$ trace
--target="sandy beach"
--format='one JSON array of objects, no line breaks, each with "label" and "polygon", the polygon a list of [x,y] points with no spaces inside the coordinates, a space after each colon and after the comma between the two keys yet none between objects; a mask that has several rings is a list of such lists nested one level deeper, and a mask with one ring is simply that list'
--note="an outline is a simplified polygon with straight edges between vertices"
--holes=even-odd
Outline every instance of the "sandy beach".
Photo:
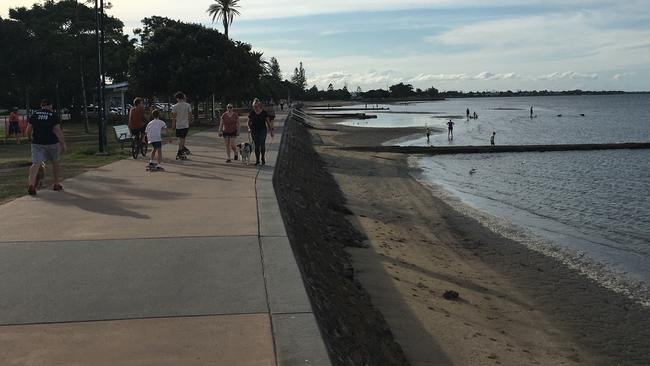
[{"label": "sandy beach", "polygon": [[[650,365],[650,311],[623,296],[610,291],[552,259],[493,233],[475,221],[455,211],[415,178],[403,154],[357,152],[338,149],[343,146],[379,145],[384,141],[422,132],[418,129],[377,129],[336,126],[338,131],[310,130],[314,147],[325,168],[333,177],[344,197],[345,207],[337,216],[344,216],[357,232],[350,232],[362,242],[346,246],[350,264],[356,281],[370,297],[371,303],[382,315],[411,365]],[[458,299],[447,300],[442,295],[449,290],[459,293]],[[329,128],[335,122],[324,121]],[[403,364],[397,361],[382,364]]]}]

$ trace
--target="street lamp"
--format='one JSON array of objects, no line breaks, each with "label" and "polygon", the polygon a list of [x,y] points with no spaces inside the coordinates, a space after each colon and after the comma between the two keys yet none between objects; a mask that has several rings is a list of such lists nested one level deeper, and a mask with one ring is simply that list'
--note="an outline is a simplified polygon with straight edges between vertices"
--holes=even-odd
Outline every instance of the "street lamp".
[{"label": "street lamp", "polygon": [[98,155],[108,155],[106,133],[106,116],[104,94],[105,81],[104,62],[104,33],[105,29],[104,22],[104,7],[103,0],[95,0],[96,26],[97,60],[98,71],[97,82],[98,106],[97,104],[98,122],[98,147],[99,145]]}]

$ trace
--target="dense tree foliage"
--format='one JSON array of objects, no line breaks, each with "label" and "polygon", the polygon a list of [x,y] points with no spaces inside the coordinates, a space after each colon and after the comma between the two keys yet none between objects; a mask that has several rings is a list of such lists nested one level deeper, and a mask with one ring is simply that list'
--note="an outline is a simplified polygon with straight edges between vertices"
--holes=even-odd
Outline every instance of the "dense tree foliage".
[{"label": "dense tree foliage", "polygon": [[[9,13],[10,19],[0,19],[0,42],[3,51],[0,60],[0,79],[4,81],[0,98],[0,105],[10,105],[30,107],[36,106],[41,98],[46,97],[56,100],[61,108],[80,104],[82,92],[82,79],[86,90],[92,91],[96,84],[97,65],[95,37],[94,33],[96,21],[94,9],[73,0],[47,1],[42,4],[35,4],[30,8],[21,7],[10,9]],[[105,49],[107,77],[122,81],[126,76],[128,56],[133,52],[133,42],[123,32],[123,23],[118,19],[109,16],[105,17],[105,32],[106,42]]]},{"label": "dense tree foliage", "polygon": [[300,62],[299,67],[296,67],[293,74],[291,78],[291,82],[296,86],[297,90],[301,93],[305,90],[307,86],[306,73],[302,62]]},{"label": "dense tree foliage", "polygon": [[185,23],[161,17],[154,16],[143,20],[144,28],[135,31],[141,38],[141,46],[137,48],[129,64],[130,86],[137,95],[158,97],[165,100],[179,90],[183,91],[194,101],[204,100],[215,94],[220,101],[240,102],[257,96],[260,91],[260,78],[266,73],[265,64],[261,53],[252,52],[250,44],[231,41],[218,31],[198,24]]}]

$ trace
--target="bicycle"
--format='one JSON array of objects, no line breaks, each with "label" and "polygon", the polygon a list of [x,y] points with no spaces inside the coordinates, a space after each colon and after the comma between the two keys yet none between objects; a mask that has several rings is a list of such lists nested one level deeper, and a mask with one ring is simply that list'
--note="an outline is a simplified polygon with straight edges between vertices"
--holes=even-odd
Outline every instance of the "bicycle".
[{"label": "bicycle", "polygon": [[148,150],[148,143],[146,135],[144,132],[140,132],[132,137],[132,141],[131,152],[134,159],[138,159],[137,158],[140,153],[143,157],[146,157]]}]

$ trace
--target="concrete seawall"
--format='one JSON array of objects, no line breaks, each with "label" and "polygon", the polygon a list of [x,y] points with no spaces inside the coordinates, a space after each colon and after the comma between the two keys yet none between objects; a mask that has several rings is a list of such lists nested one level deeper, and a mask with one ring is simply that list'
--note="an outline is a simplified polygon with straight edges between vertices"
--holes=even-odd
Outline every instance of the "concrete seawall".
[{"label": "concrete seawall", "polygon": [[445,146],[441,147],[433,146],[372,146],[342,147],[341,149],[358,151],[415,154],[437,155],[458,154],[495,153],[520,152],[539,152],[562,151],[578,151],[601,150],[624,149],[650,149],[650,143],[609,143],[605,144],[569,144],[547,145],[525,145],[479,146]]}]

